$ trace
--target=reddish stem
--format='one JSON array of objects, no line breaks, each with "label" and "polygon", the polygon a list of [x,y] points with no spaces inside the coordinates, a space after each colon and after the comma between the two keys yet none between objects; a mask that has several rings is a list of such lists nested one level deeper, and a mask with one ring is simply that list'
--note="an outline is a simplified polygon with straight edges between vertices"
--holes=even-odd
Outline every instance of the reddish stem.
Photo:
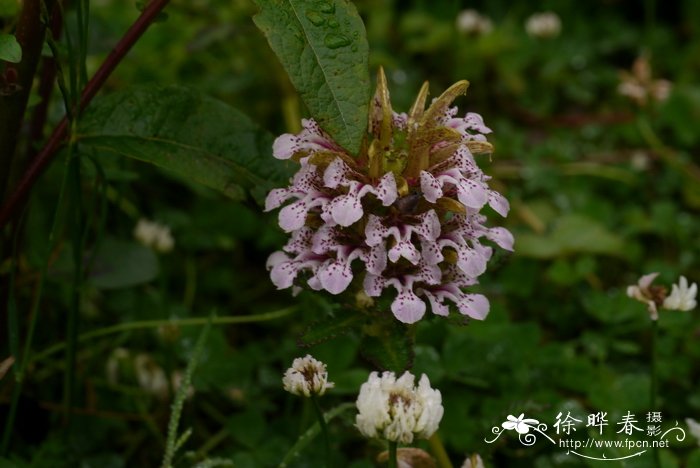
[{"label": "reddish stem", "polygon": [[[81,95],[79,106],[81,111],[88,105],[117,66],[145,31],[169,2],[169,0],[152,0],[113,49],[95,74],[86,85]],[[41,151],[32,162],[15,189],[0,211],[0,229],[6,224],[25,200],[36,181],[51,161],[68,134],[68,122],[65,116],[57,126]]]}]

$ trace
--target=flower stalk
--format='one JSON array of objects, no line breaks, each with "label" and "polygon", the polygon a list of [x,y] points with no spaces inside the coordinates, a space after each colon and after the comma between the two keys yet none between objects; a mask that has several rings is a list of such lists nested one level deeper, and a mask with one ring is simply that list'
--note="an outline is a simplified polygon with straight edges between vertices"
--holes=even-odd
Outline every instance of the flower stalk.
[{"label": "flower stalk", "polygon": [[317,395],[311,395],[312,406],[313,406],[323,435],[324,443],[325,465],[327,467],[332,467],[331,462],[330,439],[329,433],[324,415]]},{"label": "flower stalk", "polygon": [[398,443],[394,441],[389,441],[388,444],[388,456],[389,454],[388,463],[388,467],[391,468],[397,468],[397,449]]}]

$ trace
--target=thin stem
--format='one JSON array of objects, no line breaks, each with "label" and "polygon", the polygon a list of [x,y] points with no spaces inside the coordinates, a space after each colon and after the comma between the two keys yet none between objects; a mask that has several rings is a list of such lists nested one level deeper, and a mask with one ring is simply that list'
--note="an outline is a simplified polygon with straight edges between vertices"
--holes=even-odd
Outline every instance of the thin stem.
[{"label": "thin stem", "polygon": [[[114,48],[109,55],[83,90],[79,105],[79,110],[85,109],[117,66],[145,31],[156,18],[169,2],[169,0],[152,0]],[[5,225],[16,211],[23,203],[37,179],[52,160],[57,151],[66,138],[68,131],[67,119],[63,118],[57,126],[42,150],[33,161],[0,211],[0,229]]]},{"label": "thin stem", "polygon": [[325,454],[325,466],[330,468],[331,464],[330,438],[325,418],[319,402],[318,396],[314,394],[315,395],[311,395],[311,399],[319,424],[321,428],[321,432],[323,433]]},{"label": "thin stem", "polygon": [[436,431],[428,440],[429,445],[433,454],[435,457],[440,468],[454,468],[451,462],[444,446],[439,435]]},{"label": "thin stem", "polygon": [[388,463],[388,467],[391,468],[397,468],[397,442],[391,441],[389,441],[388,450],[388,456],[389,454]]},{"label": "thin stem", "polygon": [[[201,326],[205,325],[209,322],[208,318],[198,317],[178,320],[154,320],[138,321],[122,323],[84,333],[78,336],[78,343],[84,342],[96,338],[112,334],[141,329],[157,328],[166,325],[181,327],[192,326]],[[296,310],[296,306],[261,314],[241,316],[221,317],[214,317],[211,321],[212,325],[236,324],[245,323],[252,323],[278,319],[290,314]],[[61,351],[66,348],[66,343],[62,342],[52,346],[35,355],[30,362],[36,362],[41,361],[52,355]]]}]

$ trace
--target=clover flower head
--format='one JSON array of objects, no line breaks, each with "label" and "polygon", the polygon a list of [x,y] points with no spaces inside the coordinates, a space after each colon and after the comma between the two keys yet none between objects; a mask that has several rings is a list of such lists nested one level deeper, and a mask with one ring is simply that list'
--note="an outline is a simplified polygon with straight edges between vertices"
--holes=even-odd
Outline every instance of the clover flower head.
[{"label": "clover flower head", "polygon": [[461,468],[485,468],[485,466],[482,459],[479,454],[474,454],[469,457],[466,458]]},{"label": "clover flower head", "polygon": [[526,20],[525,27],[527,34],[532,37],[543,38],[552,38],[558,36],[561,30],[561,21],[558,15],[553,12],[542,12],[533,14]]},{"label": "clover flower head", "polygon": [[328,375],[325,363],[317,360],[310,355],[304,357],[294,359],[292,365],[285,373],[282,380],[283,384],[285,390],[295,395],[304,396],[309,397],[313,395],[322,395],[329,389],[334,387],[334,383],[328,381]]},{"label": "clover flower head", "polygon": [[140,219],[134,229],[134,237],[143,245],[161,253],[166,253],[171,251],[174,246],[174,241],[169,227],[154,221],[144,219]]},{"label": "clover flower head", "polygon": [[470,113],[460,117],[450,103],[468,87],[467,81],[457,82],[425,109],[428,86],[424,84],[409,113],[397,113],[392,110],[384,73],[380,70],[369,118],[369,138],[358,156],[353,157],[331,139],[314,120],[304,120],[301,133],[279,136],[272,147],[275,158],[297,160],[301,166],[288,187],[274,189],[266,196],[266,212],[279,208],[279,226],[291,235],[283,250],[271,254],[267,263],[272,282],[280,289],[305,285],[314,290],[324,290],[334,294],[361,289],[370,297],[378,297],[393,289],[392,313],[402,322],[413,323],[423,317],[429,304],[434,314],[447,316],[450,302],[464,315],[481,320],[489,313],[489,302],[483,295],[466,293],[463,289],[476,284],[493,252],[487,241],[507,250],[513,250],[513,236],[503,227],[486,227],[486,216],[480,211],[487,205],[503,217],[507,215],[510,206],[503,196],[488,186],[489,177],[480,170],[475,154],[491,153],[492,147],[485,138],[491,132],[478,114]]},{"label": "clover flower head", "polygon": [[382,438],[390,441],[408,444],[415,438],[429,438],[437,429],[444,413],[440,391],[430,387],[429,379],[425,374],[421,375],[417,388],[414,384],[415,376],[407,371],[398,380],[393,372],[384,372],[381,376],[376,372],[372,372],[367,381],[361,387],[356,403],[358,410],[356,426],[363,435],[370,438]]},{"label": "clover flower head", "polygon": [[692,283],[689,288],[687,279],[682,275],[679,280],[678,284],[673,284],[671,294],[664,299],[663,306],[666,309],[673,310],[688,311],[692,310],[696,307],[697,283]]},{"label": "clover flower head", "polygon": [[477,11],[473,9],[467,9],[462,11],[457,15],[456,22],[457,30],[461,33],[469,35],[481,35],[488,34],[493,28],[490,18],[482,15]]},{"label": "clover flower head", "polygon": [[636,285],[631,285],[627,287],[627,295],[629,297],[646,304],[652,320],[658,320],[658,308],[662,305],[666,295],[665,288],[652,285],[654,279],[658,276],[659,272],[654,272],[641,277]]}]

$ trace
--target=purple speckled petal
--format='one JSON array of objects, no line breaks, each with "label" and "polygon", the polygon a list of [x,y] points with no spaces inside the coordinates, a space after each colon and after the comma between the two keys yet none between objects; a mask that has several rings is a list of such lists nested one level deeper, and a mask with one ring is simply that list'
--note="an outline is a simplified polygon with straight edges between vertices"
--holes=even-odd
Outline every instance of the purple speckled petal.
[{"label": "purple speckled petal", "polygon": [[429,210],[421,216],[421,221],[419,225],[413,227],[413,231],[418,233],[423,239],[434,241],[440,236],[441,228],[439,217],[434,210]]},{"label": "purple speckled petal", "polygon": [[325,289],[332,294],[337,295],[344,291],[349,285],[353,278],[352,270],[349,263],[338,261],[331,261],[319,269],[318,276],[323,287]]},{"label": "purple speckled petal", "polygon": [[374,191],[378,199],[381,200],[384,206],[389,206],[395,202],[398,196],[398,192],[394,175],[392,172],[389,172],[381,178],[377,187]]},{"label": "purple speckled petal", "polygon": [[430,292],[426,290],[420,290],[419,293],[421,293],[428,298],[431,308],[432,312],[437,315],[444,316],[449,316],[449,307],[443,303],[442,298],[439,298],[435,295]]},{"label": "purple speckled petal", "polygon": [[488,202],[489,206],[502,216],[505,217],[507,216],[510,208],[509,203],[506,198],[496,191],[490,190],[488,194]]},{"label": "purple speckled petal", "polygon": [[350,181],[347,175],[350,173],[350,169],[346,163],[339,157],[337,157],[330,163],[324,172],[323,178],[324,184],[326,187],[335,189],[340,186],[347,186]]},{"label": "purple speckled petal", "polygon": [[278,215],[279,223],[280,227],[287,232],[292,232],[304,226],[307,214],[309,208],[305,200],[300,200],[283,208]]},{"label": "purple speckled petal", "polygon": [[375,275],[379,275],[383,272],[387,265],[387,254],[386,249],[384,243],[379,243],[371,248],[369,252],[366,257],[366,265],[367,271]]},{"label": "purple speckled petal", "polygon": [[440,182],[430,173],[426,171],[421,171],[420,178],[421,190],[425,199],[430,203],[434,203],[443,196],[442,186]]},{"label": "purple speckled petal", "polygon": [[437,242],[426,240],[421,240],[421,252],[423,260],[427,263],[431,265],[436,265],[443,261],[444,257],[439,246]]},{"label": "purple speckled petal", "polygon": [[292,286],[293,282],[297,275],[299,266],[298,262],[292,261],[277,263],[272,269],[270,275],[272,283],[279,289],[284,289]]},{"label": "purple speckled petal", "polygon": [[289,240],[283,249],[286,252],[295,254],[299,254],[306,251],[311,247],[312,237],[314,233],[310,227],[304,226],[293,232]]},{"label": "purple speckled petal", "polygon": [[457,304],[458,309],[461,314],[466,315],[477,320],[484,320],[488,314],[490,309],[490,305],[488,299],[484,296],[480,294],[462,294]]},{"label": "purple speckled petal", "polygon": [[289,261],[290,257],[282,251],[276,251],[271,254],[268,258],[266,262],[266,268],[269,272],[274,266],[284,262]]},{"label": "purple speckled petal", "polygon": [[480,209],[487,203],[489,194],[483,183],[466,178],[462,178],[457,185],[458,198],[461,203],[468,207],[476,209]]},{"label": "purple speckled petal", "polygon": [[368,218],[367,224],[365,228],[366,244],[369,246],[373,246],[377,245],[382,242],[386,235],[388,230],[383,224],[380,217],[372,214],[370,214]]},{"label": "purple speckled petal", "polygon": [[330,210],[334,221],[340,225],[346,227],[353,224],[362,218],[363,210],[359,197],[353,193],[349,193],[346,195],[342,195],[335,198],[330,202]]},{"label": "purple speckled petal", "polygon": [[391,262],[397,262],[401,257],[405,258],[411,262],[412,264],[416,265],[420,259],[420,254],[416,248],[410,240],[405,240],[398,243],[391,248],[388,253],[388,257]]},{"label": "purple speckled petal", "polygon": [[299,149],[299,139],[296,135],[290,134],[283,134],[276,138],[273,144],[273,155],[275,158],[283,160],[288,159]]},{"label": "purple speckled petal", "polygon": [[425,302],[418,297],[409,287],[400,292],[391,305],[391,309],[394,315],[399,321],[410,324],[416,322],[422,318],[425,313],[426,307]]},{"label": "purple speckled petal", "polygon": [[513,251],[513,247],[514,241],[513,235],[506,229],[502,227],[495,227],[487,230],[486,237],[496,243],[500,247],[504,249],[509,251]]},{"label": "purple speckled petal", "polygon": [[342,245],[337,239],[338,231],[337,227],[326,225],[324,225],[317,230],[312,239],[312,251],[317,254],[326,254],[339,247]]},{"label": "purple speckled petal", "polygon": [[270,191],[267,196],[265,202],[265,207],[264,211],[268,212],[277,208],[280,206],[288,199],[292,196],[289,190],[285,188],[278,188]]},{"label": "purple speckled petal", "polygon": [[367,273],[363,282],[363,287],[366,294],[371,297],[376,297],[380,296],[386,284],[386,280],[381,276]]}]

